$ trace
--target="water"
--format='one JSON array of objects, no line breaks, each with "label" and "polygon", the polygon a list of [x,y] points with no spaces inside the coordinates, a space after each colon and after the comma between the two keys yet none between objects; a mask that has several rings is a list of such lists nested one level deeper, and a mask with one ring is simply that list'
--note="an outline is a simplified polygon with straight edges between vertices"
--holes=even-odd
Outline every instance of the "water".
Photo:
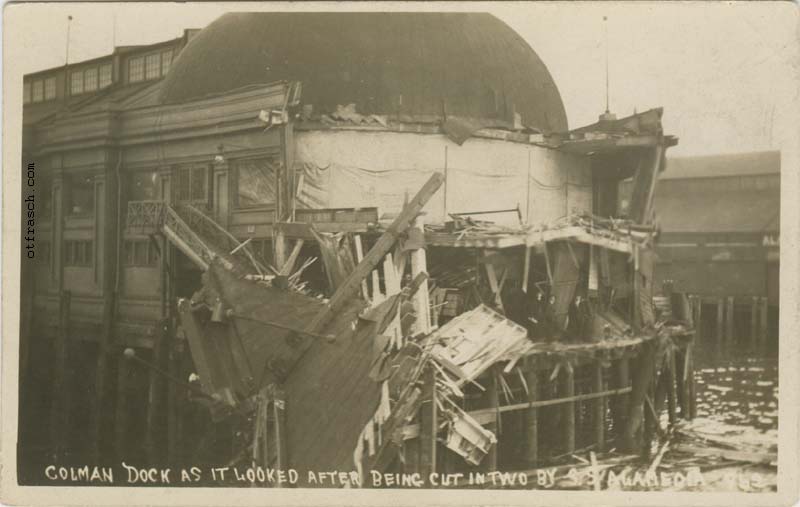
[{"label": "water", "polygon": [[731,342],[721,343],[706,327],[696,339],[695,356],[695,372],[698,416],[728,424],[746,426],[763,433],[774,434],[777,440],[779,387],[778,376],[777,338],[773,337],[762,344],[751,343],[744,337]]}]

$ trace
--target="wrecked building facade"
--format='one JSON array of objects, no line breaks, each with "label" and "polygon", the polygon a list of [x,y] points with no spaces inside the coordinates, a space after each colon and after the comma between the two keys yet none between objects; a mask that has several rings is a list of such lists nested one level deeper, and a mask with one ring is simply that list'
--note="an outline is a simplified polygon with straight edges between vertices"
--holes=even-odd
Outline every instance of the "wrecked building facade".
[{"label": "wrecked building facade", "polygon": [[[244,464],[300,472],[300,484],[309,485],[306,471],[353,470],[363,485],[370,473],[526,470],[588,446],[640,450],[660,427],[656,415],[666,406],[671,420],[692,415],[691,334],[686,326],[664,326],[653,312],[652,195],[668,149],[678,141],[662,132],[659,109],[620,119],[605,115],[594,125],[570,130],[556,85],[535,52],[503,22],[485,14],[247,14],[227,14],[194,36],[162,76],[134,89],[125,74],[103,91],[70,103],[31,124],[25,148],[47,181],[48,209],[37,268],[25,272],[21,382],[21,418],[31,423],[21,441],[23,464],[35,465],[43,448],[65,463],[92,455],[99,463]],[[632,197],[624,217],[618,208],[620,182],[632,178]]]}]

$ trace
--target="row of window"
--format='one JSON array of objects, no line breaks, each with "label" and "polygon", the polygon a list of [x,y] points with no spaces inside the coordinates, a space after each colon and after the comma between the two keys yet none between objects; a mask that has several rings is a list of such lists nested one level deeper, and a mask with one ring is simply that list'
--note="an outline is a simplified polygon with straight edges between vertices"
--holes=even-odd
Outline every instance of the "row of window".
[{"label": "row of window", "polygon": [[112,82],[112,63],[101,65],[73,71],[70,74],[70,93],[72,96],[88,92],[92,92],[109,86]]},{"label": "row of window", "polygon": [[56,98],[56,76],[33,80],[23,84],[23,103],[26,104],[33,102],[35,103],[52,100]]},{"label": "row of window", "polygon": [[173,58],[173,49],[130,58],[128,62],[128,81],[132,83],[156,79],[165,75],[168,71]]},{"label": "row of window", "polygon": [[[173,49],[131,58],[128,61],[128,81],[132,83],[156,79],[166,75],[171,65],[173,58]],[[74,70],[69,73],[69,85],[70,95],[74,96],[103,89],[111,85],[113,68],[111,62],[100,65]],[[57,81],[55,75],[44,78],[36,79],[23,84],[23,104],[43,102],[56,99],[57,95],[56,89]]]},{"label": "row of window", "polygon": [[[150,240],[143,239],[125,240],[124,245],[124,265],[130,267],[158,267],[159,254],[157,249]],[[93,259],[93,240],[67,240],[63,242],[64,252],[64,266],[87,267],[92,265]],[[36,254],[35,259],[39,262],[45,264],[49,263],[51,255],[50,241],[39,241],[36,245]]]}]

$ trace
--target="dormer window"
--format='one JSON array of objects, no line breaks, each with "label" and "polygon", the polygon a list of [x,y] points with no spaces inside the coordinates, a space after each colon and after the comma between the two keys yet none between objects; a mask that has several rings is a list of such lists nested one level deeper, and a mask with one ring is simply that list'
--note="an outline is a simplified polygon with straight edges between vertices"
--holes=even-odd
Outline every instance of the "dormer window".
[{"label": "dormer window", "polygon": [[56,79],[53,75],[53,77],[49,77],[44,80],[44,101],[52,100],[56,98]]},{"label": "dormer window", "polygon": [[93,68],[86,69],[84,73],[84,92],[96,91],[98,88],[98,69],[95,67],[91,67]]},{"label": "dormer window", "polygon": [[42,80],[35,80],[32,85],[32,102],[42,102],[44,97],[44,88]]},{"label": "dormer window", "polygon": [[129,60],[129,76],[128,78],[131,83],[143,81],[144,79],[144,57],[136,57]]},{"label": "dormer window", "polygon": [[102,89],[112,84],[112,64],[106,64],[99,67],[99,88]]}]

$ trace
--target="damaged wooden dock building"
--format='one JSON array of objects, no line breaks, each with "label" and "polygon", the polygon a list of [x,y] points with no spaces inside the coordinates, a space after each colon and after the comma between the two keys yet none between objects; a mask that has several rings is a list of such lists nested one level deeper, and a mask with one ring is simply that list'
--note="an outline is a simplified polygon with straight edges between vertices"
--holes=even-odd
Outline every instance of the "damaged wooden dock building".
[{"label": "damaged wooden dock building", "polygon": [[[658,414],[666,410],[670,419],[693,416],[691,313],[678,302],[673,322],[658,321],[652,306],[654,257],[653,196],[666,151],[678,141],[662,132],[660,108],[618,119],[608,112],[592,125],[570,130],[559,92],[544,63],[520,36],[492,15],[464,13],[234,13],[166,44],[117,48],[110,56],[25,76],[24,161],[36,161],[37,231],[35,262],[23,263],[19,456],[21,480],[37,484],[41,463],[119,463],[254,466],[299,471],[301,485],[307,471],[404,472],[429,477],[432,472],[528,470],[585,448],[642,450],[660,427]],[[627,179],[634,190],[623,215],[619,205],[619,185]]]}]

